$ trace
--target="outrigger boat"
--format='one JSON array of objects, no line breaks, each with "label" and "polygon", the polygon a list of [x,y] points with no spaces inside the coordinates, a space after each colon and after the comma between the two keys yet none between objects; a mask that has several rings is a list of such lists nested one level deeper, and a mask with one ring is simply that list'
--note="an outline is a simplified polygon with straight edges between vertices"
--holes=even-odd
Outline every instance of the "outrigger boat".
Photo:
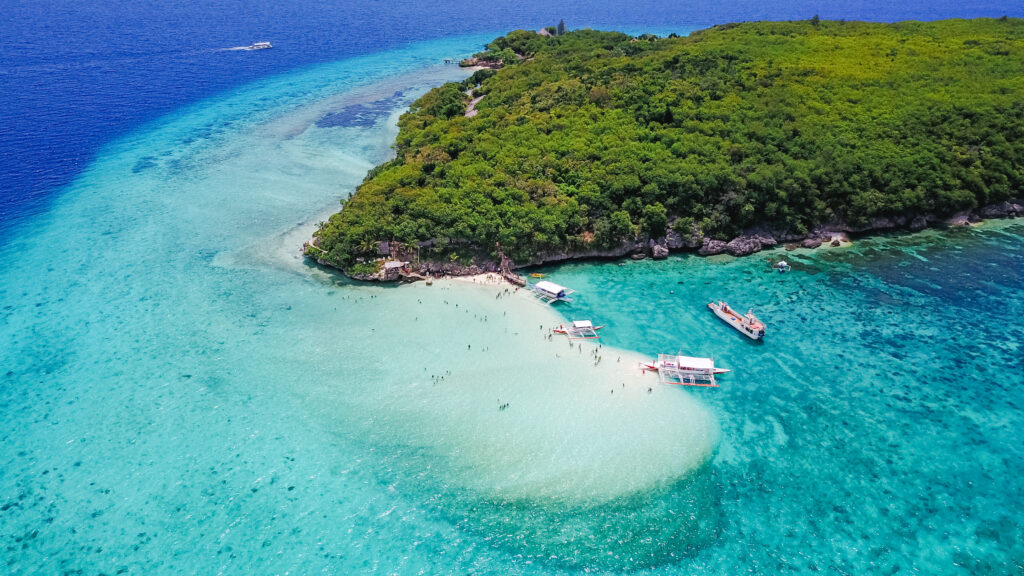
[{"label": "outrigger boat", "polygon": [[568,325],[560,325],[552,330],[555,333],[562,334],[566,334],[570,340],[579,339],[595,339],[599,338],[596,331],[601,329],[605,326],[594,326],[592,322],[587,320],[574,321]]},{"label": "outrigger boat", "polygon": [[572,299],[568,296],[576,291],[556,284],[543,280],[529,286],[538,298],[547,304],[551,304],[555,302],[572,302]]},{"label": "outrigger boat", "polygon": [[728,304],[722,301],[708,303],[708,307],[721,319],[748,337],[754,340],[758,340],[763,338],[765,334],[765,325],[750,311],[742,316],[728,306]]},{"label": "outrigger boat", "polygon": [[703,358],[674,355],[659,354],[658,359],[652,363],[641,363],[641,369],[659,372],[660,383],[667,384],[713,387],[718,386],[715,376],[729,372],[731,370],[715,367],[713,358]]},{"label": "outrigger boat", "polygon": [[791,266],[784,260],[782,260],[772,266],[773,269],[779,272],[791,272]]}]

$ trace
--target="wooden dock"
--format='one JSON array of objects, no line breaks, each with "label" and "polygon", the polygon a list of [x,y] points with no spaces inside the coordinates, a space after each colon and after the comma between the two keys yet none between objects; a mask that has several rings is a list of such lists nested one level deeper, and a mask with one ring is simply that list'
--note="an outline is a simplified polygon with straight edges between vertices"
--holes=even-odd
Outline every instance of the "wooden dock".
[{"label": "wooden dock", "polygon": [[505,256],[501,250],[500,245],[498,245],[497,250],[500,260],[500,273],[503,278],[514,285],[522,287],[527,285],[527,281],[522,277],[511,270],[514,264],[510,259]]}]

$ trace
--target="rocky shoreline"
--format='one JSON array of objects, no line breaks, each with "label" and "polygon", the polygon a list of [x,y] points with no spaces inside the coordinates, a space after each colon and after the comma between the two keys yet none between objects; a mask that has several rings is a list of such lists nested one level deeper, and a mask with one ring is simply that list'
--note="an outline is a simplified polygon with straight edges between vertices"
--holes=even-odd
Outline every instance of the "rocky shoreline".
[{"label": "rocky shoreline", "polygon": [[[945,218],[932,215],[902,216],[878,218],[863,226],[852,226],[841,224],[822,226],[805,235],[799,235],[765,229],[753,229],[727,242],[704,237],[696,232],[686,238],[671,230],[662,238],[646,240],[627,241],[614,248],[582,251],[555,251],[538,253],[528,262],[518,264],[518,268],[578,260],[626,258],[624,257],[663,259],[673,252],[690,251],[702,256],[727,254],[738,257],[745,256],[782,245],[791,250],[798,247],[812,249],[825,244],[836,246],[849,241],[849,235],[902,230],[916,232],[929,228],[944,228],[973,225],[987,219],[1017,218],[1024,215],[1024,199],[1017,199],[990,205],[975,211],[964,211]],[[384,265],[375,274],[359,274],[343,271],[349,277],[356,280],[390,282],[419,280],[431,277],[460,276],[473,276],[490,273],[502,273],[500,263],[487,259],[480,259],[469,265],[450,262],[425,261],[416,263],[401,262]],[[304,254],[323,266],[338,268],[331,263],[315,256],[316,239],[303,245]]]}]

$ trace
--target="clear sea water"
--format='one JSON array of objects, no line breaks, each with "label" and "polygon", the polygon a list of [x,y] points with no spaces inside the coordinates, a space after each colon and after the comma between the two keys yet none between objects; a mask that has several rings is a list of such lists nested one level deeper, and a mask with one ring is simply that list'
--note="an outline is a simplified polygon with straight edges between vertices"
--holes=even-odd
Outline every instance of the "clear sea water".
[{"label": "clear sea water", "polygon": [[[16,2],[6,6],[0,48],[0,169],[0,541],[4,573],[305,574],[851,573],[1019,574],[1024,568],[1022,413],[1024,226],[1019,220],[960,230],[857,240],[851,248],[785,253],[795,269],[786,276],[767,272],[767,254],[746,259],[674,257],[665,262],[585,263],[542,270],[580,292],[576,304],[550,309],[504,288],[449,282],[395,288],[354,284],[302,261],[298,247],[373,165],[387,158],[399,112],[429,87],[465,74],[441,61],[474,51],[501,30],[547,24],[681,32],[720,21],[822,17],[883,20],[1022,15],[1019,3],[740,3],[571,5],[564,3],[471,4],[141,3]],[[674,351],[711,356],[733,370],[716,390],[663,387],[637,369],[638,358]],[[704,307],[713,297],[756,310],[770,327],[765,343],[754,344],[718,322]],[[547,329],[568,318],[591,318],[608,326],[599,347],[546,339]],[[264,38],[277,47],[262,52],[220,51]]]}]

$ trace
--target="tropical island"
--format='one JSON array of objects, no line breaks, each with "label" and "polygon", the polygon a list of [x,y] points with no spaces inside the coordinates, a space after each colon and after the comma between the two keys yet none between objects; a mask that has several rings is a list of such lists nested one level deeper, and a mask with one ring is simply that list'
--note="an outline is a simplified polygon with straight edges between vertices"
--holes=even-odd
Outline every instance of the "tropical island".
[{"label": "tropical island", "polygon": [[448,83],[423,95],[400,120],[394,159],[376,167],[305,247],[306,255],[359,279],[395,279],[396,262],[412,273],[468,273],[571,259],[646,253],[660,258],[677,249],[744,255],[788,241],[813,247],[836,231],[857,232],[893,228],[919,229],[949,221],[1022,215],[1024,179],[1024,20],[1009,18],[885,24],[817,20],[726,24],[681,37],[663,38],[586,30],[515,31],[495,40],[472,61],[483,66],[462,83]]}]

